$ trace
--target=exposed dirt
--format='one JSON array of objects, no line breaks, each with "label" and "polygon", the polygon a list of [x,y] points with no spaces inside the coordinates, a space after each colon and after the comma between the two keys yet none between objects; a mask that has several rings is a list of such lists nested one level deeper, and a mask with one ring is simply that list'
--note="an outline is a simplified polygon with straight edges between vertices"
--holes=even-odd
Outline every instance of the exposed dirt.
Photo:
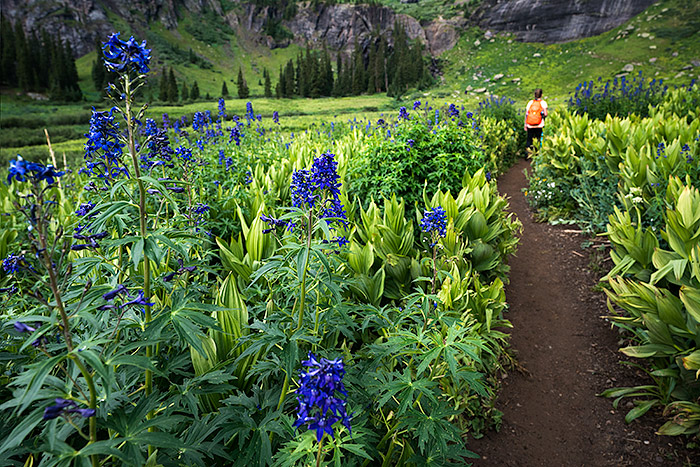
[{"label": "exposed dirt", "polygon": [[510,310],[506,316],[513,324],[511,343],[521,368],[502,375],[502,387],[497,406],[504,414],[501,432],[489,432],[482,439],[470,440],[469,449],[483,456],[474,465],[483,466],[663,466],[689,465],[700,458],[700,451],[687,451],[683,439],[657,436],[654,431],[662,422],[659,413],[650,413],[627,426],[623,418],[632,405],[625,400],[614,410],[612,400],[596,396],[607,388],[645,384],[644,374],[621,364],[623,355],[619,351],[621,335],[600,317],[607,314],[604,294],[593,290],[599,279],[590,269],[592,248],[583,249],[582,245],[587,239],[568,228],[533,222],[529,208],[521,190],[526,183],[523,171],[529,168],[529,161],[522,160],[498,181],[500,192],[510,198],[511,210],[520,218],[524,227],[517,254],[511,261],[510,283],[506,290]]}]

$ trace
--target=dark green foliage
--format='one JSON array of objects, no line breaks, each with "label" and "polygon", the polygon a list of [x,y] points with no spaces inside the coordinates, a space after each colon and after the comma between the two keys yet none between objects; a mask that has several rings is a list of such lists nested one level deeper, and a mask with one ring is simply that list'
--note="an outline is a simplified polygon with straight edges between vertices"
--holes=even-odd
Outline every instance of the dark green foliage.
[{"label": "dark green foliage", "polygon": [[173,69],[171,66],[168,74],[167,101],[173,103],[178,101],[178,88]]},{"label": "dark green foliage", "polygon": [[[418,112],[411,112],[411,120],[401,121],[395,126],[375,128],[375,133],[360,156],[351,160],[349,166],[349,191],[367,204],[372,198],[379,199],[395,195],[404,199],[407,204],[407,209],[413,210],[416,203],[422,203],[422,191],[425,183],[434,189],[450,190],[455,196],[462,186],[462,178],[466,172],[473,173],[487,164],[485,156],[479,148],[477,140],[471,131],[467,131],[455,121],[435,127],[428,118],[422,118]],[[413,140],[413,147],[410,147],[409,140]],[[445,108],[441,113],[446,116]]]},{"label": "dark green foliage", "polygon": [[180,96],[181,102],[185,102],[189,100],[190,96],[189,90],[186,81],[183,81],[181,88]]},{"label": "dark green foliage", "polygon": [[264,80],[264,95],[267,99],[268,98],[272,97],[271,82],[269,73],[266,68],[263,70]]},{"label": "dark green foliage", "polygon": [[0,60],[0,82],[12,87],[18,87],[27,92],[48,92],[52,99],[60,101],[77,101],[82,99],[82,93],[78,85],[78,77],[71,45],[67,41],[65,44],[40,29],[26,34],[21,22],[17,22],[14,26],[3,16],[0,51],[1,55]]},{"label": "dark green foliage", "polygon": [[[193,100],[198,100],[200,97],[200,90],[197,81],[194,81],[190,93],[190,99]],[[226,86],[225,82],[224,81],[224,86]],[[225,94],[228,95],[228,92]],[[223,93],[223,88],[222,91]]]},{"label": "dark green foliage", "polygon": [[168,101],[169,93],[169,85],[168,74],[165,69],[163,69],[161,75],[159,83],[159,90],[158,99],[163,102]]},{"label": "dark green foliage", "polygon": [[229,91],[225,79],[222,83],[221,96],[222,97],[226,98],[230,97]]},{"label": "dark green foliage", "polygon": [[249,89],[241,68],[239,68],[238,78],[237,82],[237,86],[238,98],[245,99],[249,97]]}]

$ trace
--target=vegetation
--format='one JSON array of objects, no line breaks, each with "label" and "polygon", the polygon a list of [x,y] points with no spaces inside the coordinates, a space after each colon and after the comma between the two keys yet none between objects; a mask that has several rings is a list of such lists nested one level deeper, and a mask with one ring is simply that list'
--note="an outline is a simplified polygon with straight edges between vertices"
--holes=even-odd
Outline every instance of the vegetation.
[{"label": "vegetation", "polygon": [[[146,76],[147,53],[129,50],[109,111],[93,111],[86,135],[84,167],[69,173],[18,157],[10,163],[7,185],[0,186],[3,206],[11,215],[2,217],[0,292],[6,301],[2,311],[3,354],[0,423],[0,455],[9,466],[34,461],[42,464],[201,465],[256,462],[261,465],[315,465],[378,463],[407,466],[417,460],[459,463],[475,455],[465,448],[461,435],[499,423],[500,413],[493,408],[495,374],[504,362],[505,260],[514,251],[519,223],[505,212],[507,203],[476,162],[442,167],[453,191],[442,190],[429,175],[410,195],[421,207],[408,219],[406,201],[393,195],[360,204],[349,165],[369,145],[381,145],[381,139],[415,137],[416,148],[447,148],[446,134],[462,141],[451,153],[468,161],[484,158],[473,144],[475,127],[463,124],[451,106],[443,120],[430,111],[408,118],[407,110],[379,125],[328,126],[286,138],[276,130],[278,112],[267,128],[249,101],[242,117],[228,117],[224,99],[219,102],[218,118],[205,110],[193,113],[191,120],[162,115],[157,123],[136,106],[134,91]],[[110,48],[126,47],[112,36]]]}]

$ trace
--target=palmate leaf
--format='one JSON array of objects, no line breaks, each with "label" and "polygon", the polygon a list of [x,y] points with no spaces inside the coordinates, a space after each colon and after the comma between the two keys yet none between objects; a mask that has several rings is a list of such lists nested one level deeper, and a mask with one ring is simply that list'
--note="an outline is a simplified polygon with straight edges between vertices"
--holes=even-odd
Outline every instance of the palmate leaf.
[{"label": "palmate leaf", "polygon": [[439,447],[438,451],[444,457],[448,450],[447,444],[452,443],[461,443],[460,431],[456,426],[449,422],[449,418],[459,414],[462,410],[455,410],[442,401],[438,401],[433,403],[422,404],[422,410],[415,408],[411,408],[405,415],[400,418],[399,429],[406,430],[417,438],[419,451],[424,453],[427,447],[435,444]]},{"label": "palmate leaf", "polygon": [[383,407],[391,400],[395,400],[392,406],[397,405],[397,415],[403,414],[414,402],[420,393],[430,401],[437,403],[435,389],[438,388],[438,383],[425,378],[414,380],[411,370],[407,368],[400,374],[395,372],[387,373],[383,372],[375,375],[375,382],[376,388],[381,396],[377,402],[379,408]]}]

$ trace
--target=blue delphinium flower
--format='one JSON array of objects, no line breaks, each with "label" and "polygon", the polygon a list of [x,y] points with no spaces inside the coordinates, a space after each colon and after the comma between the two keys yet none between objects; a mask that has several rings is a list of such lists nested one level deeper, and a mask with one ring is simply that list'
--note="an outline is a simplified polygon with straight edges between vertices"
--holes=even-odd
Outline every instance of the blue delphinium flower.
[{"label": "blue delphinium flower", "polygon": [[33,327],[19,321],[14,322],[14,328],[17,332],[24,333],[32,333],[36,331],[37,330]]},{"label": "blue delphinium flower", "polygon": [[23,266],[26,262],[24,255],[15,255],[10,253],[7,257],[3,259],[2,264],[3,269],[6,274],[11,274],[16,273],[19,268]]},{"label": "blue delphinium flower", "polygon": [[382,126],[386,123],[384,119],[381,118],[377,120],[377,124],[378,126]]},{"label": "blue delphinium flower", "polygon": [[124,307],[132,305],[145,306],[152,306],[155,304],[152,302],[147,302],[144,296],[144,291],[140,290],[135,298],[127,302],[122,305]]},{"label": "blue delphinium flower", "polygon": [[337,172],[337,168],[338,164],[335,160],[335,155],[329,152],[323,154],[319,157],[314,159],[311,171],[311,183],[318,189],[323,190],[327,190],[334,195],[340,194],[340,189],[341,184],[339,181],[340,177]]},{"label": "blue delphinium flower", "polygon": [[293,171],[291,186],[292,202],[293,206],[301,208],[306,204],[310,207],[313,207],[315,203],[316,197],[313,193],[314,187],[310,177],[309,171],[305,169],[301,169]]},{"label": "blue delphinium flower", "polygon": [[246,103],[246,118],[249,120],[255,120],[255,115],[253,109],[252,103],[250,101]]},{"label": "blue delphinium flower", "polygon": [[450,117],[454,117],[458,118],[459,116],[459,111],[456,107],[455,104],[450,104],[448,110],[448,114]]},{"label": "blue delphinium flower", "polygon": [[272,118],[274,123],[279,124],[279,115],[278,111],[273,111]]},{"label": "blue delphinium flower", "polygon": [[77,403],[73,401],[61,398],[55,398],[55,405],[50,406],[45,408],[43,418],[46,420],[56,419],[58,416],[65,415],[77,414],[83,417],[88,418],[95,415],[95,409],[79,409]]},{"label": "blue delphinium flower", "polygon": [[85,147],[85,153],[84,157],[88,173],[95,175],[108,181],[117,177],[121,174],[129,175],[121,160],[124,144],[119,141],[119,122],[114,121],[114,108],[109,111],[101,112],[93,110],[90,125],[89,133],[84,135],[88,138]]},{"label": "blue delphinium flower", "polygon": [[447,216],[445,210],[439,206],[438,207],[424,211],[424,215],[421,221],[420,225],[422,232],[431,235],[432,240],[430,247],[437,245],[438,238],[446,236]]},{"label": "blue delphinium flower", "polygon": [[225,101],[223,97],[219,98],[218,105],[218,114],[221,120],[225,120],[226,116],[226,112]]},{"label": "blue delphinium flower", "polygon": [[415,143],[416,142],[412,139],[408,139],[407,142],[408,146],[407,151],[410,151],[413,147]]},{"label": "blue delphinium flower", "polygon": [[115,298],[119,295],[122,295],[128,293],[127,289],[123,284],[119,284],[115,289],[111,291],[104,294],[103,295],[103,299],[109,301],[113,300]]},{"label": "blue delphinium flower", "polygon": [[663,141],[659,143],[657,147],[657,154],[656,158],[658,159],[661,156],[667,157],[665,153],[665,144]]},{"label": "blue delphinium flower", "polygon": [[407,108],[403,106],[401,107],[400,107],[398,119],[401,120],[409,120],[409,115],[406,109]]},{"label": "blue delphinium flower", "polygon": [[308,360],[301,363],[309,369],[300,375],[298,394],[297,420],[292,424],[296,428],[306,425],[307,429],[315,430],[318,443],[326,433],[334,438],[333,424],[339,421],[351,432],[351,427],[350,423],[351,419],[346,410],[347,393],[342,380],[345,373],[342,359],[329,360],[322,357],[319,362],[312,353],[308,353]]},{"label": "blue delphinium flower", "polygon": [[194,113],[193,118],[192,129],[196,131],[202,129],[206,126],[207,126],[207,122],[206,117],[204,113],[199,111]]},{"label": "blue delphinium flower", "polygon": [[132,68],[142,74],[149,73],[149,67],[150,57],[151,50],[146,48],[146,40],[139,45],[132,35],[128,41],[119,40],[119,33],[115,33],[110,35],[107,42],[103,43],[104,63],[107,69],[114,72],[121,73],[130,68]]},{"label": "blue delphinium flower", "polygon": [[421,106],[421,102],[422,101],[418,100],[414,102],[413,106],[413,110],[417,110]]},{"label": "blue delphinium flower", "polygon": [[50,185],[54,183],[56,178],[62,176],[66,172],[60,171],[56,171],[52,165],[44,166],[43,164],[28,162],[18,155],[16,160],[10,161],[10,167],[8,177],[8,184],[12,182],[13,178],[20,182],[26,182],[28,177],[36,182],[46,181]]}]

